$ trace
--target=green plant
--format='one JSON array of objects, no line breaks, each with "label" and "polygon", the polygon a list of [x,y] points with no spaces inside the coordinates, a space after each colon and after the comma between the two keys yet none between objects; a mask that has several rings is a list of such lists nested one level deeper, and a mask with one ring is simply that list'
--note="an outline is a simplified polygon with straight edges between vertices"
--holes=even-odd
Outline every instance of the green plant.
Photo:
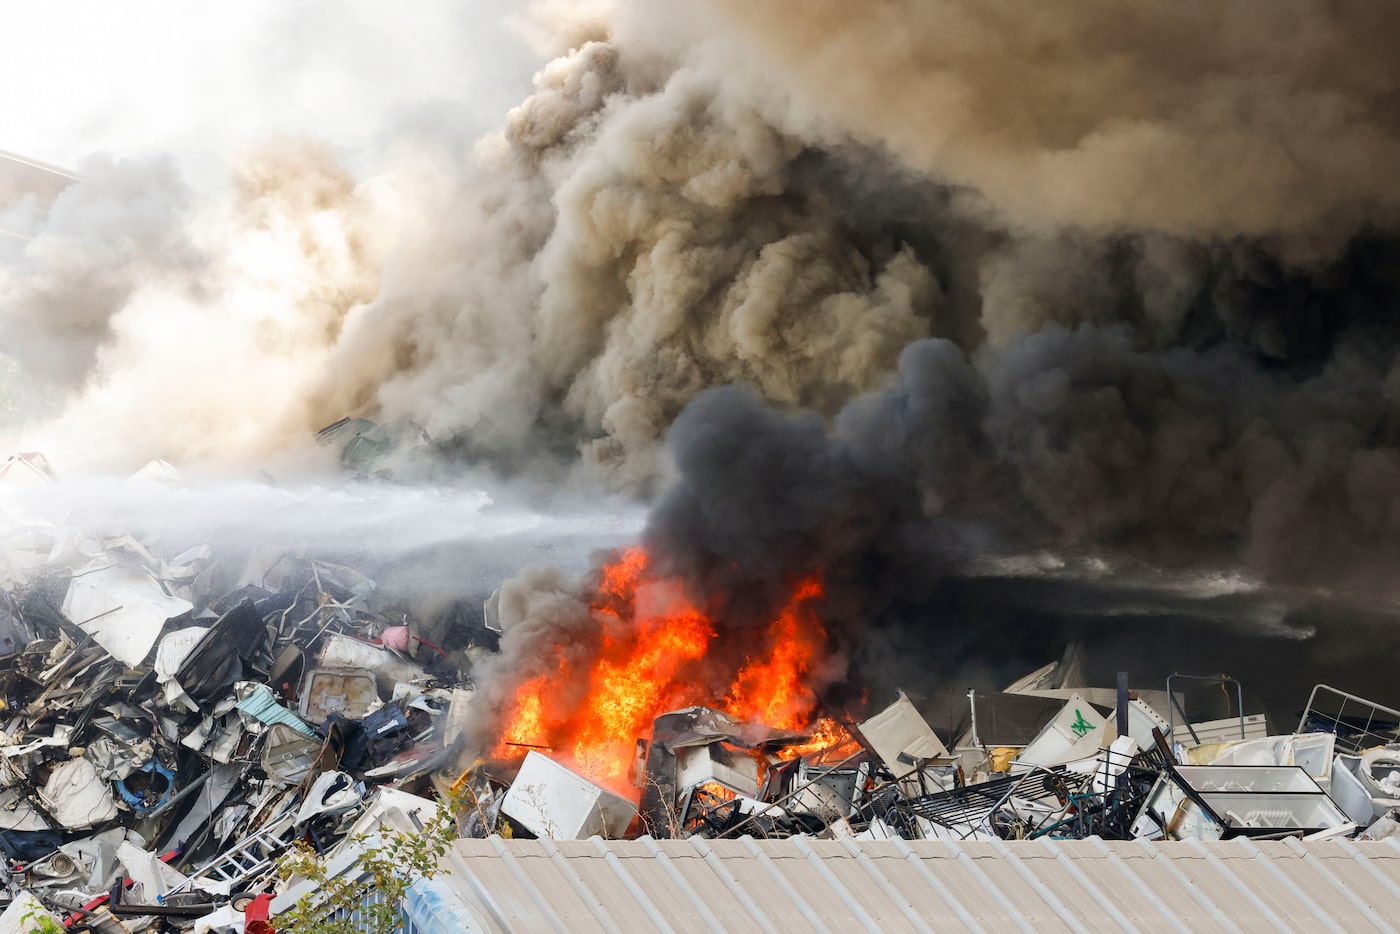
[{"label": "green plant", "polygon": [[410,885],[436,875],[439,861],[457,835],[457,816],[461,802],[455,795],[441,802],[436,814],[416,833],[388,830],[349,838],[349,845],[361,849],[354,864],[335,872],[331,861],[315,853],[309,846],[298,842],[279,859],[278,874],[284,882],[307,880],[314,888],[274,920],[277,930],[298,934],[388,934],[400,930],[402,901]]},{"label": "green plant", "polygon": [[24,934],[65,934],[65,927],[40,906],[36,905],[21,916],[21,924]]}]

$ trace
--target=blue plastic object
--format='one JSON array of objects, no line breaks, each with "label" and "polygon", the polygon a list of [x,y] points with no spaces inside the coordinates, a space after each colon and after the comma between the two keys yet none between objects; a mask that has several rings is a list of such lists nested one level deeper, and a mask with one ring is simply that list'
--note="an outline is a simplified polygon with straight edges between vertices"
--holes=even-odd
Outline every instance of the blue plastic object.
[{"label": "blue plastic object", "polygon": [[[139,812],[145,812],[155,810],[167,802],[173,793],[175,785],[175,773],[153,758],[140,767],[131,775],[117,782],[115,787],[122,798],[128,805]],[[144,789],[139,794],[129,787],[128,782],[135,777],[143,774],[149,776]],[[165,788],[157,793],[157,789],[162,780]]]}]

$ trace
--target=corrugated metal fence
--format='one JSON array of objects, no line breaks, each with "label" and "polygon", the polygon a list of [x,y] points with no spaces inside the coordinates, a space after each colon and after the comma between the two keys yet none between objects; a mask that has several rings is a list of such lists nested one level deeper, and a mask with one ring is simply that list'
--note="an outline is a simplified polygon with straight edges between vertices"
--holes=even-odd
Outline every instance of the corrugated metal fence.
[{"label": "corrugated metal fence", "polygon": [[420,934],[447,932],[724,931],[880,932],[965,930],[1104,931],[1400,930],[1400,846],[1392,841],[1157,842],[1049,841],[1010,842],[753,840],[511,841],[497,839],[457,841],[435,880],[415,887],[407,909]]}]

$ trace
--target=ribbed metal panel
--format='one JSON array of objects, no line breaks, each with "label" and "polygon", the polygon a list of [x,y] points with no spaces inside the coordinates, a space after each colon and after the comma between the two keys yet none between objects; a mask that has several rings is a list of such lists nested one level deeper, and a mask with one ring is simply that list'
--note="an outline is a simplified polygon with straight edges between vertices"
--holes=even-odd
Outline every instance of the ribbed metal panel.
[{"label": "ribbed metal panel", "polygon": [[74,176],[65,171],[28,158],[0,150],[0,208],[9,207],[21,197],[28,195],[36,197],[42,204],[50,201],[74,180]]},{"label": "ribbed metal panel", "polygon": [[798,932],[1065,931],[1224,932],[1400,929],[1400,845],[1390,841],[1162,843],[1046,840],[1013,842],[756,840],[512,841],[498,839],[457,841],[435,882],[461,899],[454,925],[472,917],[477,932],[639,932],[648,931]]}]

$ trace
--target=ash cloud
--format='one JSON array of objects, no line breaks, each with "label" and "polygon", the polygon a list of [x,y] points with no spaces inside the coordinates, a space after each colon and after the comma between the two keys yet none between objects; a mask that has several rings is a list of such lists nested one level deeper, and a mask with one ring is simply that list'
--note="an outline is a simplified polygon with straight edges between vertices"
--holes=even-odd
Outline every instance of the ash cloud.
[{"label": "ash cloud", "polygon": [[[1400,152],[1400,122],[1394,103],[1400,70],[1391,46],[1400,26],[1394,6],[1378,2],[1335,4],[1306,0],[1259,6],[1243,2],[1207,3],[1088,4],[1051,8],[1035,3],[895,2],[854,6],[833,0],[803,5],[800,16],[780,5],[711,0],[706,4],[791,91],[798,116],[886,146],[919,170],[983,194],[991,208],[1023,228],[1065,224],[1094,229],[1156,229],[1186,235],[1294,235],[1335,239],[1372,222],[1393,223],[1400,203],[1391,168]],[[679,4],[663,4],[667,15],[679,16]]]},{"label": "ash cloud", "polygon": [[[49,209],[0,219],[33,239],[4,245],[3,350],[64,387],[56,417],[32,431],[43,443],[137,464],[152,456],[230,465],[263,459],[343,414],[419,421],[445,452],[498,470],[657,500],[646,539],[669,566],[762,612],[787,576],[820,564],[833,582],[827,612],[858,662],[858,637],[944,601],[949,582],[977,581],[979,557],[1051,553],[1193,574],[1242,573],[1294,604],[1307,594],[1386,590],[1400,541],[1399,233],[1396,14],[1384,5],[1202,4],[1045,9],[1027,4],[804,4],[800,19],[773,4],[536,4],[530,37],[548,55],[530,95],[480,140],[438,103],[395,122],[376,158],[306,141],[254,146],[220,196],[187,191],[167,161],[94,163]],[[539,647],[588,627],[580,582],[539,572],[507,588],[518,619],[492,690],[503,697]],[[970,584],[958,600],[1032,627]],[[1202,617],[1259,617],[1217,601]]]}]

